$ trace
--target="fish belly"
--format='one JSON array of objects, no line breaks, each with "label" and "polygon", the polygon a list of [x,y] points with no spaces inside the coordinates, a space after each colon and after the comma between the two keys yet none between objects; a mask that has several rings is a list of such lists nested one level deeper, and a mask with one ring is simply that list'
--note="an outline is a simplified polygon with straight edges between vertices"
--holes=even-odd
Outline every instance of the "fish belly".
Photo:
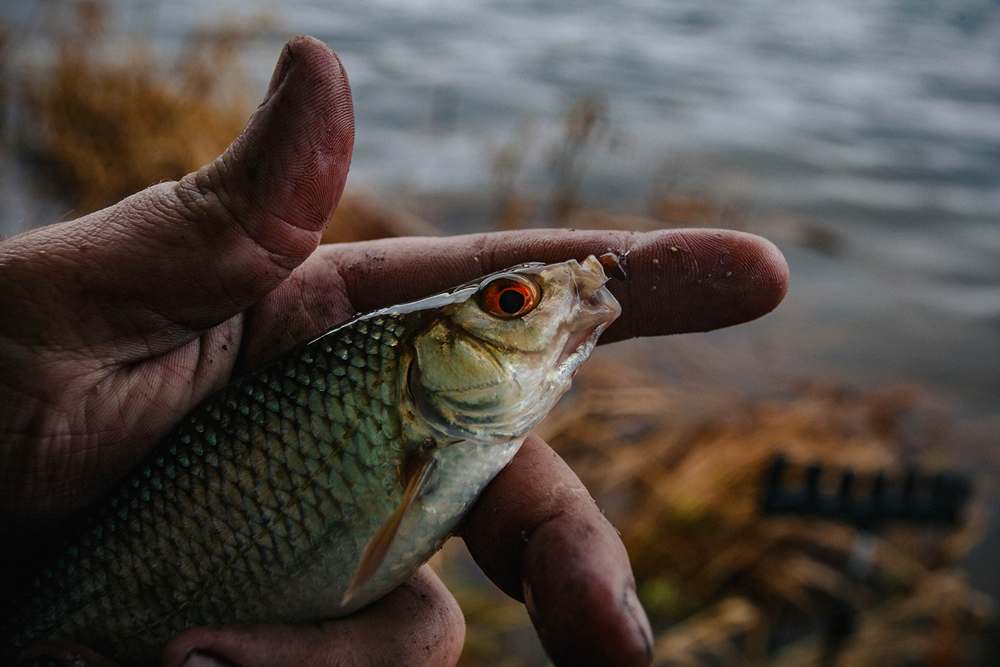
[{"label": "fish belly", "polygon": [[[79,536],[38,574],[14,614],[12,629],[1,633],[11,654],[35,640],[74,639],[121,661],[150,661],[174,635],[189,627],[206,624],[310,620],[346,612],[338,606],[366,543],[401,501],[400,468],[413,435],[400,413],[402,343],[407,323],[398,315],[356,321],[327,334],[223,389],[186,417],[144,463],[95,509]],[[406,547],[394,548],[377,579],[353,601],[358,606],[391,589],[432,553],[458,518],[444,516],[464,505],[436,501],[426,509],[434,518],[433,528],[408,523]]]}]

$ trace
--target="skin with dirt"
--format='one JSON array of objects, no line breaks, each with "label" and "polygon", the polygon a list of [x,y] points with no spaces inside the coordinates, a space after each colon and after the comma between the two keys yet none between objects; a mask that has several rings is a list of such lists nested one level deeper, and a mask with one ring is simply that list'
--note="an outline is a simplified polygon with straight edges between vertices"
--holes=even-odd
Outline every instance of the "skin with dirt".
[{"label": "skin with dirt", "polygon": [[569,387],[576,369],[589,357],[602,331],[621,313],[618,303],[604,286],[608,273],[620,271],[620,262],[590,257],[583,261],[521,265],[426,299],[366,314],[331,329],[210,397],[180,422],[154,453],[96,508],[77,538],[39,572],[27,599],[18,604],[0,652],[14,654],[33,640],[78,640],[114,658],[127,662],[155,659],[165,642],[187,627],[225,623],[304,622],[348,614],[381,597],[408,578],[445,541],[482,490],[516,453],[524,438]]}]

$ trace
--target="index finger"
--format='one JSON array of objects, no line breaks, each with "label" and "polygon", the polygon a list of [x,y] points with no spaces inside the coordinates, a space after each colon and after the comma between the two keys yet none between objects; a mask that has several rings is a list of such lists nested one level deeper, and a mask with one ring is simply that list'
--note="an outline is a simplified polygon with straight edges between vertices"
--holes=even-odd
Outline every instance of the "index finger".
[{"label": "index finger", "polygon": [[649,623],[636,595],[635,583],[626,551],[614,527],[608,522],[579,479],[559,456],[536,436],[529,436],[516,456],[483,493],[465,519],[461,533],[476,562],[504,592],[517,599],[523,599],[545,649],[556,665],[645,665],[652,659],[652,637]]},{"label": "index finger", "polygon": [[754,319],[778,306],[788,287],[788,267],[780,251],[769,241],[751,234],[725,230],[685,229],[642,233],[610,231],[535,230],[433,238],[400,238],[321,247],[314,258],[317,263],[334,264],[345,283],[349,299],[360,312],[417,298],[525,261],[554,262],[608,252],[627,253],[628,281],[612,280],[608,286],[623,305],[623,315],[601,338],[605,342],[633,337],[710,330]]}]

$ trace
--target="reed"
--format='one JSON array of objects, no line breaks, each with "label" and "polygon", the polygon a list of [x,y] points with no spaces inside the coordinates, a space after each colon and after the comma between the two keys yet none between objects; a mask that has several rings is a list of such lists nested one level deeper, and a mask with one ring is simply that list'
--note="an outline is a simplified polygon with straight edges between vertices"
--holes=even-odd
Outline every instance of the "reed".
[{"label": "reed", "polygon": [[[109,16],[101,3],[87,2],[77,5],[76,19],[61,27],[65,22],[53,19],[48,41],[51,63],[41,72],[29,71],[16,85],[24,106],[24,117],[38,120],[23,127],[19,139],[21,153],[35,162],[41,186],[67,200],[76,215],[101,208],[153,183],[181,176],[217,156],[240,131],[251,107],[243,92],[245,79],[236,56],[238,45],[262,26],[261,22],[235,24],[191,35],[175,60],[159,61],[137,40],[109,40]],[[126,57],[115,56],[111,46],[125,49]]]}]

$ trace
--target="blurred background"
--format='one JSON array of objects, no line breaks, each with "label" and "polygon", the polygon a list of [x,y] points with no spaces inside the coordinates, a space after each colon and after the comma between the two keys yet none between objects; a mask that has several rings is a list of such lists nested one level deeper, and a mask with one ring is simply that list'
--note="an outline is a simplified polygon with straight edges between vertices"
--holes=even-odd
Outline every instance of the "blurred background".
[{"label": "blurred background", "polygon": [[[310,33],[336,48],[351,78],[358,135],[348,190],[325,240],[550,226],[631,229],[695,226],[735,228],[765,235],[781,246],[792,268],[792,291],[777,312],[756,323],[714,333],[624,343],[601,349],[540,430],[582,477],[626,541],[655,631],[658,665],[1000,665],[996,602],[1000,593],[1000,517],[997,512],[1000,426],[1000,4],[987,0],[842,2],[743,0],[715,5],[698,2],[556,2],[370,0],[364,3],[95,1],[0,4],[0,236],[94,210],[159,180],[178,177],[216,156],[235,136],[262,95],[281,46],[291,34]],[[452,541],[433,562],[456,593],[468,618],[466,665],[543,665],[547,662],[524,612],[476,572],[461,544]],[[975,488],[970,500],[951,495],[958,513],[935,523],[907,504],[942,471]],[[783,493],[798,515],[762,512],[761,497]],[[777,454],[790,463],[783,484],[766,480]],[[848,498],[859,511],[817,511],[823,501]],[[923,509],[948,499],[931,489]],[[843,492],[845,472],[857,482]]]}]

